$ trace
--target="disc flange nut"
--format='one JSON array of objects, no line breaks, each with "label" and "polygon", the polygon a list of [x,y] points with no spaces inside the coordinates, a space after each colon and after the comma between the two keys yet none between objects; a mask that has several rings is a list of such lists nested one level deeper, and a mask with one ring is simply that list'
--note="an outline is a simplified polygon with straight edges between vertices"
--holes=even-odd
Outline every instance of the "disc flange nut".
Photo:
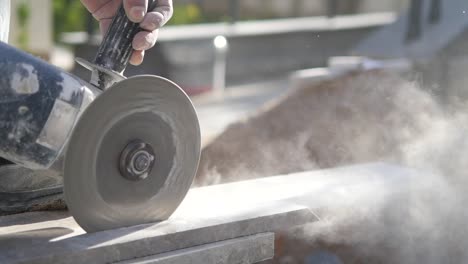
[{"label": "disc flange nut", "polygon": [[140,140],[134,140],[127,145],[122,152],[120,156],[119,165],[120,172],[124,178],[133,181],[137,181],[146,179],[149,175],[154,166],[156,158],[152,146]]}]

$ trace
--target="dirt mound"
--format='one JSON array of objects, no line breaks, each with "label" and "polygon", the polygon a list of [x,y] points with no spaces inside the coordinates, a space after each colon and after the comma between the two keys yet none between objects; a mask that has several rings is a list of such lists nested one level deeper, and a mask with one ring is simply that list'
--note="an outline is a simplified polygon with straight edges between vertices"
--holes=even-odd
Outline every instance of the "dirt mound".
[{"label": "dirt mound", "polygon": [[370,71],[351,74],[331,81],[327,81],[302,89],[293,91],[287,96],[269,104],[248,119],[231,125],[202,151],[202,156],[196,183],[200,185],[206,185],[295,172],[306,170],[339,166],[353,163],[383,160],[398,160],[402,151],[400,147],[412,140],[428,127],[432,116],[440,114],[438,105],[429,94],[420,90],[414,82],[410,82],[392,74],[378,71]]}]

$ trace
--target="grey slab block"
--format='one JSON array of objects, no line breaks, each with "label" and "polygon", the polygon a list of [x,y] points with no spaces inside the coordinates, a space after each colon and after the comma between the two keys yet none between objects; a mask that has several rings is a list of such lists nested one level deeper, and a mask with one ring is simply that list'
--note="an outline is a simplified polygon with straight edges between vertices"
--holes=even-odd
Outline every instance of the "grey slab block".
[{"label": "grey slab block", "polygon": [[399,196],[412,193],[415,188],[427,188],[426,184],[435,184],[431,181],[425,181],[427,175],[415,170],[384,164],[367,164],[320,171],[313,171],[228,184],[192,189],[174,215],[167,221],[155,224],[131,227],[92,234],[85,234],[70,217],[58,214],[41,213],[7,217],[0,217],[0,263],[110,263],[149,256],[226,240],[284,229],[312,222],[320,218],[327,218],[334,212],[347,209],[351,206],[362,208],[375,206],[378,202],[392,196]]},{"label": "grey slab block", "polygon": [[274,258],[274,233],[266,233],[257,235],[243,237],[199,246],[156,255],[143,258],[120,262],[117,264],[181,264],[204,263],[208,263],[227,264],[231,263],[246,264],[257,263]]},{"label": "grey slab block", "polygon": [[[62,226],[55,227],[52,221],[41,227],[25,230],[20,227],[16,228],[21,231],[0,235],[0,263],[108,263],[142,257],[239,237],[280,230],[318,220],[307,208],[289,203],[273,202],[268,204],[248,205],[230,210],[215,210],[209,215],[193,212],[180,217],[182,213],[168,221],[150,225],[145,225],[102,232],[69,237],[73,229]],[[71,221],[70,218],[61,221]],[[77,228],[71,223],[70,227]]]},{"label": "grey slab block", "polygon": [[[361,204],[365,206],[371,205],[366,200],[373,201],[397,194],[410,192],[415,188],[427,189],[429,184],[433,184],[433,180],[425,181],[429,176],[427,172],[385,163],[372,163],[322,170],[304,172],[287,175],[257,179],[197,189],[189,193],[186,199],[176,212],[176,215],[184,216],[191,208],[195,208],[199,212],[207,215],[221,209],[235,208],[239,204],[248,205],[252,203],[266,203],[270,201],[279,201],[301,205],[311,209],[316,214],[324,209],[332,206],[345,208],[349,204]],[[206,202],[210,200],[211,207],[196,208],[198,203],[202,201]],[[220,197],[223,199],[213,199]]]}]

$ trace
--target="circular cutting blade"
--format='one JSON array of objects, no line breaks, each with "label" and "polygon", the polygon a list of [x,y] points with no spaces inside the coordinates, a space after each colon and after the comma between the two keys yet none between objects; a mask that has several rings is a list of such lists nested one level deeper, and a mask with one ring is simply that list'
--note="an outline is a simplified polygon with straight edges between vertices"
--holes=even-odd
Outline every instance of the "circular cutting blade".
[{"label": "circular cutting blade", "polygon": [[[138,76],[121,81],[105,91],[85,110],[72,133],[65,158],[64,167],[64,193],[68,207],[78,224],[86,231],[92,232],[165,220],[171,215],[182,201],[189,189],[197,170],[200,154],[200,129],[196,113],[190,99],[177,85],[163,78],[152,76]],[[130,180],[124,177],[119,169],[122,151],[136,139],[152,146],[155,158],[152,169],[146,178],[139,180]]]}]

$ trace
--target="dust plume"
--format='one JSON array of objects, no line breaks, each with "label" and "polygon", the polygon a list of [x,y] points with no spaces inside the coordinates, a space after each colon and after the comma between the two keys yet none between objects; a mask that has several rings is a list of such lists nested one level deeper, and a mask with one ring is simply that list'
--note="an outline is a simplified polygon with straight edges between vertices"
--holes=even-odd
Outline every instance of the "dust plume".
[{"label": "dust plume", "polygon": [[417,82],[408,82],[397,76],[377,71],[358,73],[295,91],[283,98],[266,106],[257,113],[244,121],[233,124],[203,150],[197,181],[201,185],[283,174],[311,169],[334,167],[342,165],[379,160],[400,159],[403,154],[401,147],[413,141],[415,136],[423,135],[432,124],[432,120],[443,115],[441,108],[431,95],[417,88]]},{"label": "dust plume", "polygon": [[291,245],[289,263],[301,263],[307,252],[324,249],[337,253],[345,263],[468,263],[468,233],[464,223],[468,222],[468,211],[464,206],[468,201],[468,143],[465,139],[468,134],[468,109],[462,104],[454,101],[451,105],[443,104],[429,91],[421,88],[418,82],[404,79],[395,75],[378,71],[349,74],[350,75],[295,91],[280,100],[269,105],[253,116],[231,126],[203,150],[201,163],[197,181],[199,185],[227,182],[307,170],[378,161],[386,161],[420,169],[428,173],[424,180],[435,183],[432,192],[408,194],[412,197],[401,197],[378,201],[378,205],[371,208],[342,208],[328,214],[330,217],[310,226],[301,228],[287,237]]}]

